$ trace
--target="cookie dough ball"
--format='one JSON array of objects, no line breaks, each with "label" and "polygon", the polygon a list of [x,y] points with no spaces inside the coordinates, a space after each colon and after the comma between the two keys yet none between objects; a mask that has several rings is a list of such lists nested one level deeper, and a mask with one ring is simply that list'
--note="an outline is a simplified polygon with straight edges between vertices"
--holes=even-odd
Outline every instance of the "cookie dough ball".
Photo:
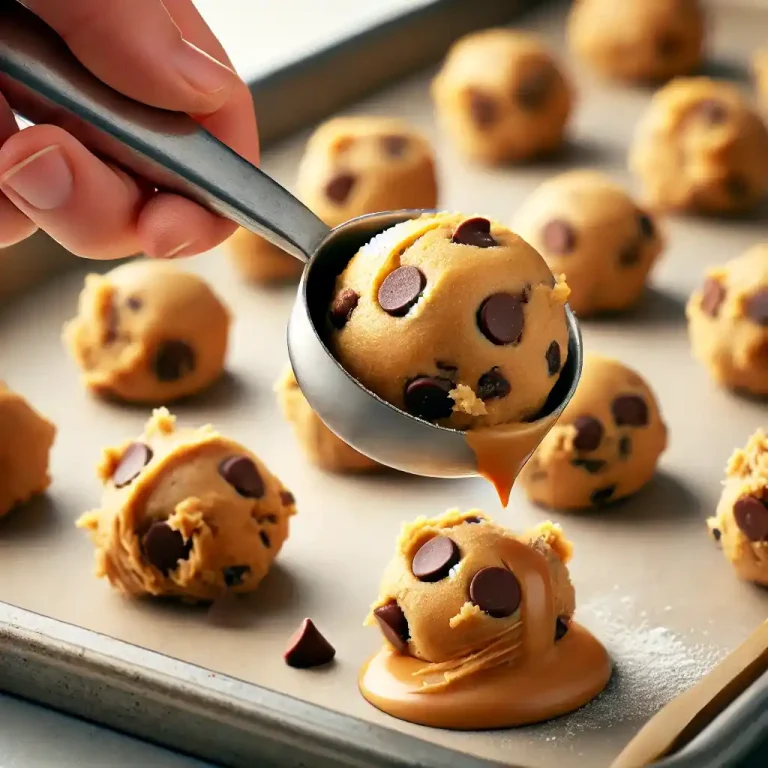
[{"label": "cookie dough ball", "polygon": [[562,144],[574,98],[571,86],[556,60],[538,38],[529,34],[503,29],[493,29],[467,35],[452,46],[442,67],[431,86],[438,121],[446,133],[462,153],[472,159],[491,164],[523,160],[551,152]]},{"label": "cookie dough ball", "polygon": [[705,15],[699,0],[628,0],[618,3],[614,0],[581,0],[574,4],[569,17],[567,29],[569,44],[574,53],[603,74],[616,79],[628,81],[661,81],[690,72],[698,67],[704,55],[705,27]]},{"label": "cookie dough ball", "polygon": [[428,141],[405,122],[396,118],[356,116],[335,118],[324,123],[310,137],[298,170],[297,191],[300,198],[331,228],[363,214],[402,209],[433,209],[437,203],[437,183],[433,151]]},{"label": "cookie dough ball", "polygon": [[97,394],[137,403],[165,403],[200,392],[220,377],[224,369],[230,319],[228,311],[204,280],[162,261],[139,260],[121,266],[103,275],[89,274],[79,300],[78,316],[64,327],[64,341],[70,353],[81,368],[83,384]]},{"label": "cookie dough ball", "polygon": [[709,271],[701,288],[693,293],[687,305],[688,327],[693,353],[707,368],[715,381],[728,388],[742,390],[763,396],[768,395],[768,244],[760,244],[753,247],[741,256]]},{"label": "cookie dough ball", "polygon": [[724,553],[741,579],[768,586],[768,437],[763,430],[758,430],[749,440],[744,449],[735,451],[728,463],[723,491],[714,517],[707,520],[712,537],[721,544]]},{"label": "cookie dough ball", "polygon": [[258,284],[271,284],[291,281],[299,278],[303,270],[303,263],[264,238],[240,227],[225,243],[225,247],[232,263],[244,280]]},{"label": "cookie dough ball", "polygon": [[761,104],[764,108],[768,108],[768,48],[763,48],[755,53],[752,60],[752,70],[758,97]]},{"label": "cookie dough ball", "polygon": [[45,491],[50,486],[49,467],[49,454],[56,435],[56,427],[40,414],[20,395],[10,390],[4,382],[0,381],[0,517],[4,516],[18,505]]},{"label": "cookie dough ball", "polygon": [[647,276],[663,247],[663,241],[653,217],[639,207],[623,189],[602,173],[595,171],[572,171],[555,177],[541,185],[520,208],[512,223],[512,228],[542,254],[554,273],[566,273],[570,290],[568,302],[577,315],[587,316],[609,311],[625,310],[636,304],[642,296]]},{"label": "cookie dough ball", "polygon": [[704,78],[674,80],[657,92],[638,126],[629,157],[630,168],[638,176],[646,202],[655,208],[689,210],[705,213],[734,213],[749,210],[761,200],[768,185],[768,131],[757,113],[733,85]]},{"label": "cookie dough ball", "polygon": [[275,386],[279,404],[285,418],[290,423],[297,440],[310,462],[327,471],[343,473],[348,472],[362,472],[382,469],[382,465],[358,452],[338,437],[326,426],[309,404],[300,389],[291,367],[289,364]]},{"label": "cookie dough ball", "polygon": [[192,601],[210,601],[227,590],[238,593],[253,591],[264,578],[289,533],[289,519],[296,511],[293,496],[253,453],[207,426],[197,429],[177,429],[174,417],[165,409],[156,410],[139,439],[105,450],[98,472],[104,486],[101,508],[83,515],[76,524],[89,532],[96,548],[96,576],[107,578],[112,586],[131,596],[173,596]]},{"label": "cookie dough ball", "polygon": [[556,424],[544,439],[519,476],[527,496],[537,504],[559,509],[583,509],[600,505],[634,494],[653,477],[658,459],[667,446],[667,430],[654,394],[642,377],[633,370],[615,360],[593,354],[586,356],[581,379],[574,396]]},{"label": "cookie dough ball", "polygon": [[541,256],[514,232],[487,219],[456,214],[437,214],[406,221],[378,235],[355,255],[337,280],[329,313],[330,345],[341,364],[367,388],[402,410],[428,421],[461,429],[525,420],[539,411],[556,381],[569,349],[565,311],[568,289],[564,282],[555,280]]}]

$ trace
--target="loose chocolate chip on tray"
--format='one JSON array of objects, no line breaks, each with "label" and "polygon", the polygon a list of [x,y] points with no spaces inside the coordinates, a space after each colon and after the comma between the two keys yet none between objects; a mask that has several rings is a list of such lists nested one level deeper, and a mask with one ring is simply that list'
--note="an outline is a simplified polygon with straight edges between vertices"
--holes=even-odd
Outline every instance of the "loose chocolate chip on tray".
[{"label": "loose chocolate chip on tray", "polygon": [[492,247],[498,245],[498,243],[491,234],[491,224],[488,219],[481,217],[472,217],[461,222],[457,227],[452,235],[451,242],[457,244],[461,244],[484,248]]},{"label": "loose chocolate chip on tray", "polygon": [[496,121],[498,111],[496,102],[494,98],[474,88],[468,90],[468,99],[469,111],[473,121],[478,128],[483,129],[488,127]]},{"label": "loose chocolate chip on tray", "polygon": [[640,395],[620,395],[613,400],[611,407],[612,414],[616,424],[619,426],[631,426],[638,427],[647,425],[649,421],[649,410],[646,402]]},{"label": "loose chocolate chip on tray", "polygon": [[399,135],[388,135],[381,138],[381,142],[384,149],[385,153],[391,157],[400,157],[404,154],[410,140],[405,136]]},{"label": "loose chocolate chip on tray", "polygon": [[702,118],[711,125],[717,125],[723,123],[726,119],[728,114],[726,106],[721,102],[715,99],[706,99],[697,104],[693,113]]},{"label": "loose chocolate chip on tray", "polygon": [[406,618],[402,610],[397,603],[393,601],[377,608],[372,612],[378,622],[381,630],[387,640],[401,653],[406,650],[410,634],[408,623]]},{"label": "loose chocolate chip on tray", "polygon": [[533,110],[541,108],[547,100],[554,84],[555,73],[550,63],[542,62],[524,74],[514,93],[515,101],[526,110]]},{"label": "loose chocolate chip on tray", "polygon": [[441,377],[420,376],[406,383],[404,395],[404,402],[406,410],[413,415],[430,422],[450,416],[453,409],[454,401],[450,398],[449,393],[453,388],[453,384],[449,379]]},{"label": "loose chocolate chip on tray", "polygon": [[445,536],[436,536],[423,544],[414,555],[411,566],[413,575],[423,582],[435,582],[447,577],[450,571],[460,560],[460,554],[458,546],[449,538]]},{"label": "loose chocolate chip on tray", "polygon": [[638,223],[640,232],[643,237],[649,239],[654,237],[656,229],[652,218],[647,213],[641,212],[638,215]]},{"label": "loose chocolate chip on tray", "polygon": [[145,443],[135,442],[128,446],[121,459],[112,474],[112,481],[116,488],[121,488],[129,484],[140,474],[143,467],[150,462],[153,456],[153,452]]},{"label": "loose chocolate chip on tray", "polygon": [[345,326],[349,319],[353,311],[357,306],[359,299],[359,295],[354,291],[350,289],[343,289],[335,298],[331,306],[329,314],[332,325],[339,330]]},{"label": "loose chocolate chip on tray", "polygon": [[713,278],[708,277],[703,284],[701,301],[700,305],[703,312],[712,317],[716,317],[724,300],[727,292],[720,282]]},{"label": "loose chocolate chip on tray", "polygon": [[603,437],[604,430],[601,422],[596,418],[589,416],[580,416],[573,421],[573,426],[576,430],[576,434],[573,440],[573,446],[579,451],[593,451],[597,449]]},{"label": "loose chocolate chip on tray", "polygon": [[484,401],[506,397],[511,392],[511,386],[509,382],[496,366],[492,369],[481,375],[478,381],[476,392],[477,396]]},{"label": "loose chocolate chip on tray", "polygon": [[504,618],[512,615],[519,608],[522,598],[522,594],[519,582],[513,573],[506,568],[493,566],[483,568],[476,573],[471,581],[469,590],[471,602],[493,618]]},{"label": "loose chocolate chip on tray", "polygon": [[333,202],[337,204],[343,204],[350,194],[356,182],[356,177],[348,173],[342,173],[331,178],[326,185],[325,190],[326,196]]},{"label": "loose chocolate chip on tray", "polygon": [[294,494],[287,490],[280,490],[280,497],[281,501],[284,506],[290,506],[295,504],[295,499]]},{"label": "loose chocolate chip on tray", "polygon": [[569,628],[570,620],[568,617],[562,616],[557,618],[555,628],[555,641],[558,641],[564,637],[567,632]]},{"label": "loose chocolate chip on tray", "polygon": [[628,458],[632,451],[632,441],[630,435],[625,435],[620,438],[618,445],[618,453],[621,458]]},{"label": "loose chocolate chip on tray", "polygon": [[764,500],[751,495],[746,495],[741,497],[735,502],[733,510],[736,523],[749,540],[753,542],[768,542],[768,506]]},{"label": "loose chocolate chip on tray", "polygon": [[746,312],[749,318],[757,324],[763,326],[768,326],[768,288],[762,288],[746,300]]},{"label": "loose chocolate chip on tray", "polygon": [[576,458],[571,461],[571,464],[575,467],[581,468],[591,474],[596,474],[605,467],[606,462],[602,460]]},{"label": "loose chocolate chip on tray", "polygon": [[519,297],[508,293],[496,293],[485,299],[478,310],[477,317],[477,323],[482,333],[493,343],[497,345],[506,345],[520,340],[524,329],[525,319],[523,305]]},{"label": "loose chocolate chip on tray", "polygon": [[261,498],[265,493],[265,487],[264,482],[254,462],[248,456],[236,455],[224,459],[219,465],[219,472],[222,478],[236,490],[239,495],[248,498]]},{"label": "loose chocolate chip on tray", "polygon": [[336,653],[335,649],[321,633],[311,619],[305,618],[300,626],[290,638],[283,657],[287,665],[295,668],[302,669],[317,667],[330,663],[334,658]]},{"label": "loose chocolate chip on tray", "polygon": [[246,565],[236,565],[223,568],[222,573],[225,583],[229,587],[239,586],[243,583],[244,577],[251,571],[250,566]]},{"label": "loose chocolate chip on tray", "polygon": [[418,300],[426,284],[426,278],[420,270],[410,265],[405,265],[399,267],[388,274],[381,284],[378,291],[378,302],[382,309],[389,314],[397,317],[405,315]]},{"label": "loose chocolate chip on tray", "polygon": [[185,542],[182,534],[178,531],[173,529],[164,521],[156,521],[149,528],[142,538],[142,549],[148,561],[162,573],[167,576],[171,571],[175,570],[179,561],[187,559],[192,546],[192,540]]},{"label": "loose chocolate chip on tray", "polygon": [[602,504],[608,502],[612,497],[616,490],[616,486],[613,485],[595,490],[590,496],[590,501],[596,505]]},{"label": "loose chocolate chip on tray", "polygon": [[546,358],[549,376],[554,376],[560,371],[561,365],[561,352],[560,347],[557,341],[552,341],[547,350],[546,354]]},{"label": "loose chocolate chip on tray", "polygon": [[194,371],[196,363],[196,356],[193,348],[185,342],[180,340],[169,340],[160,343],[157,347],[153,361],[153,369],[158,380],[162,382],[173,382]]}]

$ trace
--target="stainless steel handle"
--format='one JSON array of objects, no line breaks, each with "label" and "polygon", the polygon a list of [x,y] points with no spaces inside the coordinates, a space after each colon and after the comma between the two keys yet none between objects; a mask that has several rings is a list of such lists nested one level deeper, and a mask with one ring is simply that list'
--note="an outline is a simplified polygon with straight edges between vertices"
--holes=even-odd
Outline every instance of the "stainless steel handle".
[{"label": "stainless steel handle", "polygon": [[125,97],[100,81],[77,60],[57,34],[15,0],[0,0],[0,92],[18,114],[35,123],[52,123],[67,129],[91,150],[142,176],[156,187],[177,192],[259,234],[305,262],[329,232],[328,227],[283,187],[203,129],[186,115],[154,108]]}]

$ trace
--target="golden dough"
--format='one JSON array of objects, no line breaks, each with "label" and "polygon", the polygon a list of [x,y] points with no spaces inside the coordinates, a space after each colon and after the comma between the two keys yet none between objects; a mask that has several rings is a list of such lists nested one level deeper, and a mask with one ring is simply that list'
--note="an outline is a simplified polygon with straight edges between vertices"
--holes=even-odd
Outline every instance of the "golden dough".
[{"label": "golden dough", "polygon": [[80,297],[77,317],[65,325],[63,337],[69,352],[81,368],[84,385],[95,393],[131,402],[163,404],[202,391],[222,375],[224,369],[230,320],[229,312],[203,279],[193,274],[184,272],[165,261],[137,260],[119,267],[103,275],[88,275]]},{"label": "golden dough", "polygon": [[192,601],[210,601],[227,590],[239,593],[253,591],[268,571],[288,535],[290,517],[296,513],[294,497],[252,452],[207,426],[197,429],[176,429],[175,418],[164,408],[156,410],[139,439],[105,450],[98,472],[104,486],[101,508],[83,515],[76,524],[89,532],[96,548],[96,576],[106,577],[113,586],[129,595],[177,596]]},{"label": "golden dough", "polygon": [[49,465],[49,454],[56,435],[56,427],[42,416],[20,395],[10,390],[4,382],[0,381],[0,517],[4,516],[18,505],[45,491],[50,486]]},{"label": "golden dough", "polygon": [[752,71],[758,98],[761,105],[764,109],[768,108],[768,47],[759,50],[753,55],[752,62]]},{"label": "golden dough", "polygon": [[553,151],[562,144],[574,99],[572,87],[554,57],[536,35],[504,29],[492,29],[466,35],[451,47],[440,71],[433,81],[432,90],[438,122],[458,149],[469,158],[491,164],[522,160]]},{"label": "golden dough", "polygon": [[247,281],[259,284],[269,284],[292,281],[299,278],[303,270],[304,264],[264,238],[240,227],[225,243],[224,247],[231,261],[240,275]]}]

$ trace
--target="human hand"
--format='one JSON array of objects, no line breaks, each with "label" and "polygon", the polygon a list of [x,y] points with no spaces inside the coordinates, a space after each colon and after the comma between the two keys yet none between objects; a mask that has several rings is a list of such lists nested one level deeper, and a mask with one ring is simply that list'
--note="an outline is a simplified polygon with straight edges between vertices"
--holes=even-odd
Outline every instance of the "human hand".
[{"label": "human hand", "polygon": [[[0,93],[0,247],[17,243],[41,227],[71,252],[93,259],[113,259],[143,251],[150,256],[167,258],[195,254],[217,245],[234,231],[235,225],[179,195],[155,191],[145,183],[97,157],[61,127],[40,124],[19,131],[10,108]],[[252,100],[246,84],[233,72],[227,55],[190,0],[25,0],[24,4],[57,31],[80,61],[104,82],[132,98],[154,106],[191,114],[199,123],[251,162],[258,162],[258,139]]]}]

